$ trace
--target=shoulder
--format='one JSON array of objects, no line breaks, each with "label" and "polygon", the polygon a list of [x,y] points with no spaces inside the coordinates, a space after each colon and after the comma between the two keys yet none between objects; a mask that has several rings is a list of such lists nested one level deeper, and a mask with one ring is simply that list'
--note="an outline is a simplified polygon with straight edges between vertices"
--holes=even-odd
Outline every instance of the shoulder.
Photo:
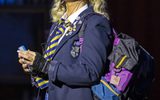
[{"label": "shoulder", "polygon": [[79,15],[83,21],[84,19],[85,23],[86,21],[88,25],[89,24],[91,23],[92,24],[96,23],[94,24],[98,23],[103,22],[107,24],[108,23],[109,25],[109,20],[107,19],[108,18],[103,15],[98,13],[97,13],[94,11],[92,6],[89,6],[88,8]]},{"label": "shoulder", "polygon": [[97,28],[101,30],[102,28],[103,31],[107,31],[107,33],[110,33],[111,29],[110,22],[106,17],[102,15],[97,13],[93,13],[93,14],[88,15],[85,20],[86,28],[90,28],[88,29],[93,28]]},{"label": "shoulder", "polygon": [[91,27],[92,25],[93,27],[98,25],[101,26],[105,27],[110,28],[110,21],[107,19],[108,18],[100,14],[96,13],[92,13],[88,15],[87,15],[85,19],[85,23],[86,25]]},{"label": "shoulder", "polygon": [[87,17],[85,19],[89,22],[101,22],[102,21],[109,22],[108,18],[101,14],[93,12],[94,13],[91,13],[85,16]]}]

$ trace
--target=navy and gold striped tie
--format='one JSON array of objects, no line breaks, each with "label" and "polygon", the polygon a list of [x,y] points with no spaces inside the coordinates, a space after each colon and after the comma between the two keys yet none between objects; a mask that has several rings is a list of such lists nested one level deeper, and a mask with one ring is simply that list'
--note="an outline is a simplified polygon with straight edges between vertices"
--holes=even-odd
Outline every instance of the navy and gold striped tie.
[{"label": "navy and gold striped tie", "polygon": [[[65,31],[65,29],[71,25],[71,23],[67,20],[66,20],[63,19],[59,20],[59,25],[56,31],[56,34],[55,35],[53,34],[50,35],[50,40],[48,44],[48,46],[45,52],[44,57],[47,61],[51,61],[52,59],[52,57],[55,52],[58,45],[58,42],[62,35]],[[46,80],[45,80],[39,77],[34,77],[37,88],[38,86],[40,89],[44,89],[44,88],[48,87],[48,82],[50,81]]]}]

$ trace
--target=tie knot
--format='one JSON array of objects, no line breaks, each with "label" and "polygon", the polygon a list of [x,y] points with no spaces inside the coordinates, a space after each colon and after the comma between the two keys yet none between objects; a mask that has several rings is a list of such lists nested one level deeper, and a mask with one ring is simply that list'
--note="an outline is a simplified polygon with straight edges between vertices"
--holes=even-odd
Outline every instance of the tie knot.
[{"label": "tie knot", "polygon": [[62,18],[58,21],[59,25],[64,25],[62,26],[68,27],[72,25],[70,21],[67,19],[67,20]]},{"label": "tie knot", "polygon": [[65,24],[64,22],[65,27],[68,27],[72,25],[72,24],[69,20],[65,20]]}]

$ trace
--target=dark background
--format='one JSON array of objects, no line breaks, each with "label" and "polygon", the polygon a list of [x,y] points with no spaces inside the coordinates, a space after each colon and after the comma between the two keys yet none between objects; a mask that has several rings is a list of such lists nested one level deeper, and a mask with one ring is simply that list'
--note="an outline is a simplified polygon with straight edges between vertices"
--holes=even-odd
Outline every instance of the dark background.
[{"label": "dark background", "polygon": [[[36,51],[41,52],[41,43],[45,42],[45,37],[49,30],[51,24],[49,12],[51,5],[52,0],[0,0],[0,100],[35,100],[35,94],[36,96],[35,88],[31,88],[30,79],[29,75],[25,74],[22,69],[18,62],[17,53],[17,49],[20,45],[24,45],[28,48]],[[135,38],[138,42],[154,56],[156,64],[155,73],[156,74],[155,78],[156,78],[153,84],[150,94],[150,100],[156,100],[159,96],[160,88],[159,90],[160,80],[160,72],[159,74],[160,68],[159,69],[160,61],[160,44],[159,40],[160,27],[159,29],[160,23],[160,5],[159,7],[160,1],[158,0],[108,0],[108,10],[110,14],[112,24],[117,31],[120,32],[126,33],[130,35]]]}]

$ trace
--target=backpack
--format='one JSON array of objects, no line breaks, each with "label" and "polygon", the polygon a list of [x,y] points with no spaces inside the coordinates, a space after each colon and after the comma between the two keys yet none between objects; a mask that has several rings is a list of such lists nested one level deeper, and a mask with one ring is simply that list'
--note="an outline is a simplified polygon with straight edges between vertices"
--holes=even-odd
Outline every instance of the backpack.
[{"label": "backpack", "polygon": [[[115,30],[113,28],[114,40],[112,50],[108,58],[110,62],[109,69],[110,70],[105,72],[105,75],[101,76],[101,78],[100,82],[96,85],[94,85],[91,87],[94,97],[95,100],[147,100],[148,98],[148,94],[154,79],[154,59],[137,41],[132,37],[128,35],[123,33],[117,34]],[[80,30],[78,34],[79,36],[79,41],[81,45],[80,48],[80,52],[82,51],[82,47],[84,39],[83,39],[85,27],[85,24],[83,23]],[[92,13],[85,16],[86,17],[91,16],[95,14],[102,16],[102,15],[96,13]],[[108,64],[107,66],[104,67],[108,67]]]},{"label": "backpack", "polygon": [[114,39],[113,48],[111,53],[108,58],[110,61],[109,70],[105,75],[101,77],[100,83],[94,86],[92,86],[92,90],[94,94],[98,99],[103,100],[146,100],[149,98],[147,97],[153,81],[154,79],[154,58],[133,38],[123,33],[117,34],[113,28],[113,33],[115,37]]}]

